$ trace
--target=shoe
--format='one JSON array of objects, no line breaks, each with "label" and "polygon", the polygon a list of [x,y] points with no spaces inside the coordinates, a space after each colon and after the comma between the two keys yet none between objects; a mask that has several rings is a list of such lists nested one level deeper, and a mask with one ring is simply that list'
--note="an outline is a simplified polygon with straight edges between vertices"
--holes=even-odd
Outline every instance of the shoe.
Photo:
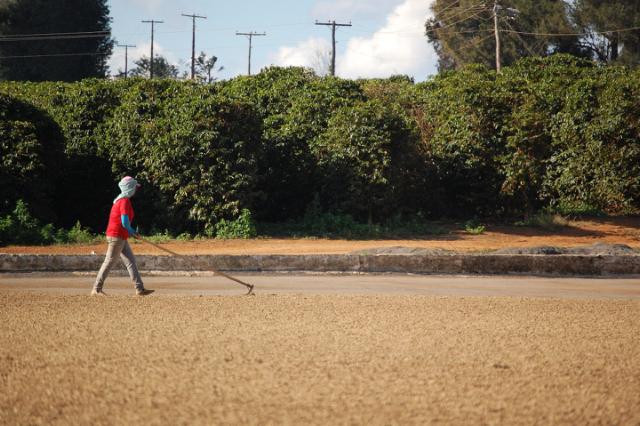
[{"label": "shoe", "polygon": [[155,290],[145,289],[137,289],[136,291],[136,295],[140,296],[144,296],[152,294],[154,291]]},{"label": "shoe", "polygon": [[91,295],[94,296],[106,296],[107,294],[101,289],[94,289],[91,291]]}]

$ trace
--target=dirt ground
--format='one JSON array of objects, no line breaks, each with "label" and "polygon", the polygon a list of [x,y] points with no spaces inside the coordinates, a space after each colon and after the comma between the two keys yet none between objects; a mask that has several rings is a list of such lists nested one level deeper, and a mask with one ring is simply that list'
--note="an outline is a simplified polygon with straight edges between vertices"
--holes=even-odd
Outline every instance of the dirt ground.
[{"label": "dirt ground", "polygon": [[112,296],[108,298],[0,291],[0,424],[499,424],[640,424],[640,300],[582,300],[488,297],[308,295],[259,295],[254,297]]},{"label": "dirt ground", "polygon": [[[640,300],[640,277],[613,278],[502,276],[476,276],[389,274],[259,274],[233,274],[254,286],[255,295],[375,295],[398,296],[405,295],[428,296],[457,296],[462,297],[477,296],[500,297],[504,296],[521,297],[577,299],[601,299]],[[0,274],[0,291],[46,293],[52,295],[88,295],[95,280],[96,272],[88,273],[30,273]],[[244,287],[223,277],[209,274],[193,276],[180,273],[172,276],[158,276],[142,273],[145,286],[156,291],[153,297],[177,296],[238,296],[247,292]],[[110,295],[132,295],[135,287],[125,272],[108,277],[104,289]]]},{"label": "dirt ground", "polygon": [[[183,242],[175,241],[164,244],[167,248],[182,254],[227,254],[231,255],[250,254],[340,254],[369,249],[400,246],[414,248],[438,248],[461,252],[483,252],[506,248],[547,246],[564,247],[572,247],[597,243],[623,244],[640,249],[640,218],[609,218],[605,219],[575,221],[569,222],[569,226],[551,231],[540,228],[498,226],[489,226],[483,235],[472,235],[454,227],[450,233],[405,240],[350,240],[328,239],[273,239],[233,240],[212,240]],[[0,247],[0,253],[63,254],[104,254],[106,250],[106,243],[89,245],[75,245],[36,247],[22,247],[16,246]],[[136,254],[162,254],[159,250],[147,244],[134,241],[133,249]]]}]

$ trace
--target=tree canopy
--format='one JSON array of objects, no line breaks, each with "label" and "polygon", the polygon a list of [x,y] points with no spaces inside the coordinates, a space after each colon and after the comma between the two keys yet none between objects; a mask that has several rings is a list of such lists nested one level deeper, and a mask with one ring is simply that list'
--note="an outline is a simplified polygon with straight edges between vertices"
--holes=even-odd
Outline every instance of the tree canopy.
[{"label": "tree canopy", "polygon": [[222,66],[217,66],[218,58],[215,56],[207,56],[205,52],[201,52],[195,59],[195,72],[197,80],[206,83],[211,83],[217,80],[217,78],[214,74],[223,70],[225,68]]},{"label": "tree canopy", "polygon": [[[629,65],[636,65],[640,63],[640,3],[636,0],[576,0],[571,9],[571,17],[580,31],[586,35],[580,40],[582,46],[592,58],[602,62],[617,62]],[[621,29],[625,31],[613,31]]]},{"label": "tree canopy", "polygon": [[[0,0],[0,33],[6,38],[0,42],[0,79],[24,81],[74,81],[94,77],[101,78],[108,75],[108,59],[111,54],[114,42],[110,34],[110,25],[109,8],[106,0]],[[16,36],[12,40],[7,36]]]},{"label": "tree canopy", "polygon": [[[501,42],[502,65],[508,66],[524,56],[546,56],[557,53],[569,53],[583,57],[587,57],[606,63],[617,61],[631,65],[640,63],[640,30],[631,30],[640,25],[640,4],[635,0],[581,0],[571,1],[557,0],[499,0],[498,5],[498,26]],[[425,23],[426,35],[439,55],[439,70],[456,69],[470,63],[479,63],[495,68],[496,54],[493,2],[484,2],[477,0],[436,0],[432,6],[433,16]],[[625,31],[612,32],[621,29]]]},{"label": "tree canopy", "polygon": [[[168,62],[168,60],[162,56],[158,56],[154,55],[153,65],[154,67],[154,78],[170,78],[174,79],[178,77],[179,71],[178,67]],[[137,66],[129,71],[129,75],[135,77],[149,77],[151,62],[148,56],[143,56],[133,63]]]}]

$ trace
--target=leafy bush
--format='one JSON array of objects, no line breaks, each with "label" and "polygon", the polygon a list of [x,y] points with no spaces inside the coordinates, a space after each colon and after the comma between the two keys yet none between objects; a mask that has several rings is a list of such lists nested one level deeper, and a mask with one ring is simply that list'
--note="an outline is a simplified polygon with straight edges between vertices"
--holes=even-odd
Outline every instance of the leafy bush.
[{"label": "leafy bush", "polygon": [[428,203],[434,213],[443,216],[487,216],[502,212],[500,192],[503,179],[499,166],[499,159],[505,153],[504,120],[511,106],[503,99],[495,73],[481,66],[470,66],[458,72],[445,73],[428,82],[416,85],[417,97],[414,113],[420,132],[423,146],[436,170],[435,181],[430,183],[432,198]]},{"label": "leafy bush", "polygon": [[[13,211],[0,219],[0,245],[17,244],[39,244],[53,241],[51,234],[51,227],[46,228],[44,235],[41,232],[42,227],[39,221],[32,216],[26,203],[21,200],[18,200]],[[45,238],[52,238],[48,241],[44,241]]]},{"label": "leafy bush", "polygon": [[74,227],[67,231],[63,229],[57,229],[51,224],[42,225],[40,221],[31,214],[28,204],[22,200],[18,200],[12,212],[0,218],[0,245],[17,244],[45,244],[92,243],[98,238],[87,229],[82,227],[79,221]]},{"label": "leafy bush", "polygon": [[563,111],[558,115],[554,133],[554,144],[558,148],[551,159],[545,182],[545,190],[552,206],[578,204],[585,204],[610,213],[634,213],[640,206],[640,145],[637,138],[640,133],[640,71],[631,72],[623,68],[598,69],[573,85],[569,93],[569,101]]},{"label": "leafy bush", "polygon": [[247,239],[256,237],[257,233],[255,224],[253,221],[251,213],[248,209],[243,209],[238,218],[234,220],[227,220],[223,219],[215,225],[215,236],[219,239]]},{"label": "leafy bush", "polygon": [[60,166],[63,158],[62,138],[56,125],[46,113],[21,100],[0,93],[0,201],[0,213],[7,212],[21,198],[35,208],[40,218],[46,220],[55,220],[56,214],[52,207],[57,182],[61,172]]},{"label": "leafy bush", "polygon": [[325,207],[332,211],[341,211],[372,223],[374,219],[379,220],[390,216],[397,207],[401,191],[412,189],[407,183],[410,174],[420,172],[413,162],[406,161],[408,154],[416,154],[417,141],[400,112],[377,101],[369,101],[339,108],[329,120],[326,131],[314,142],[313,148],[323,175],[323,185],[320,196]]},{"label": "leafy bush", "polygon": [[[26,194],[17,195],[30,203],[42,220],[54,220],[59,226],[70,227],[78,220],[96,230],[104,227],[104,218],[95,212],[109,210],[109,198],[115,178],[111,175],[111,163],[109,159],[102,156],[98,149],[99,129],[105,123],[114,107],[118,102],[118,94],[123,87],[117,82],[102,80],[85,80],[77,83],[48,82],[36,83],[24,83],[6,82],[0,83],[0,91],[18,99],[32,110],[36,111],[44,142],[48,185],[51,193],[43,204],[53,212],[45,214],[41,204]],[[70,209],[69,206],[83,206],[78,209]]]},{"label": "leafy bush", "polygon": [[269,67],[256,76],[237,78],[220,84],[220,94],[231,99],[247,102],[254,106],[262,121],[261,145],[256,184],[258,191],[254,211],[258,213],[257,219],[283,221],[301,216],[314,195],[309,189],[317,186],[320,179],[317,163],[311,149],[315,139],[326,129],[328,120],[336,109],[365,98],[356,82],[331,77],[319,78],[310,70],[296,67],[284,68]]},{"label": "leafy bush", "polygon": [[[160,202],[143,210],[147,218],[153,218],[154,212],[166,212],[174,217],[171,228],[181,230],[179,220],[183,227],[191,221],[194,228],[212,226],[222,217],[238,214],[243,207],[251,206],[256,175],[256,166],[260,125],[250,105],[224,99],[216,95],[211,88],[168,80],[144,80],[130,88],[105,128],[104,149],[112,160],[119,175],[134,174],[147,184],[148,198],[141,197],[141,201],[155,200]],[[155,227],[163,225],[156,220]]]},{"label": "leafy bush", "polygon": [[[304,68],[268,68],[259,74],[203,86],[192,82],[133,79],[115,81],[87,80],[76,83],[0,83],[0,215],[14,224],[13,209],[19,199],[26,201],[38,222],[53,224],[39,227],[41,241],[64,240],[64,232],[79,221],[94,231],[101,230],[117,189],[115,184],[123,175],[136,175],[144,186],[136,202],[136,211],[144,230],[167,229],[171,235],[215,233],[216,225],[249,209],[259,222],[281,221],[312,235],[386,235],[394,226],[419,232],[423,223],[440,218],[531,217],[536,211],[629,213],[640,212],[640,71],[617,66],[597,67],[590,62],[560,54],[545,58],[528,58],[506,68],[501,75],[481,66],[471,66],[415,85],[407,76],[353,81],[319,76]],[[424,220],[390,226],[393,217],[411,218],[422,212]],[[303,215],[317,195],[318,211],[311,222]]]},{"label": "leafy bush", "polygon": [[64,242],[71,243],[88,244],[96,241],[99,237],[91,233],[91,231],[87,228],[83,228],[79,220],[73,227],[66,232],[66,241]]}]

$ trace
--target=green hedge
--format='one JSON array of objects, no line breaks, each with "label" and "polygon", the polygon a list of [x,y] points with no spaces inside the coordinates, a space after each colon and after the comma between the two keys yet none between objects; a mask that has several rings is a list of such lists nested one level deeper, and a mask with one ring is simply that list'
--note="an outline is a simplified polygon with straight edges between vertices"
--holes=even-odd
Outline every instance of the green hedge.
[{"label": "green hedge", "polygon": [[499,74],[478,65],[446,73],[418,85],[405,76],[357,81],[318,76],[303,68],[268,68],[259,74],[206,85],[170,80],[88,80],[77,83],[0,83],[1,214],[10,212],[20,198],[27,202],[41,221],[69,228],[78,221],[97,232],[103,230],[110,205],[117,192],[116,182],[126,174],[136,175],[144,186],[136,205],[143,232],[168,229],[174,233],[214,233],[217,224],[236,220],[245,208],[256,221],[284,222],[302,218],[309,209],[381,223],[399,215],[431,218],[518,217],[546,208],[568,211],[600,210],[612,213],[637,213],[640,203],[640,71],[619,67],[602,67],[568,56],[559,55],[546,58],[527,58]]}]

